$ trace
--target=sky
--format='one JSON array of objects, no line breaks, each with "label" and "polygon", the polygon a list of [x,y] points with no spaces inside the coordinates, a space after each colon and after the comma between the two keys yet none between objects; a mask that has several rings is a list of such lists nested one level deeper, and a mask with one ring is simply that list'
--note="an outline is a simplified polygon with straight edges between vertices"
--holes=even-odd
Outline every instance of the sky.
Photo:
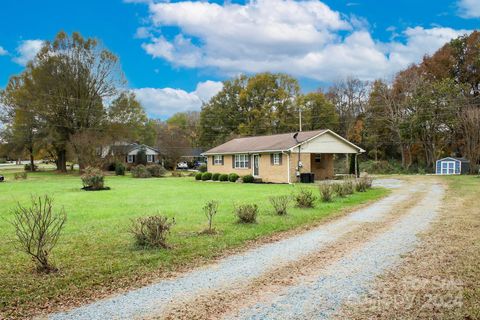
[{"label": "sky", "polygon": [[222,88],[222,81],[238,75],[269,71],[289,73],[298,79],[305,93],[351,76],[366,80],[381,78],[389,80],[395,73],[413,63],[419,62],[425,54],[431,54],[451,39],[480,28],[480,0],[321,0],[191,1],[117,0],[1,0],[0,8],[0,88],[4,88],[10,77],[21,72],[28,61],[33,58],[45,40],[52,40],[61,29],[69,33],[77,31],[86,37],[96,37],[107,48],[118,55],[128,83],[127,88],[133,90],[151,117],[164,119],[177,112],[201,109],[202,102],[207,101]]}]

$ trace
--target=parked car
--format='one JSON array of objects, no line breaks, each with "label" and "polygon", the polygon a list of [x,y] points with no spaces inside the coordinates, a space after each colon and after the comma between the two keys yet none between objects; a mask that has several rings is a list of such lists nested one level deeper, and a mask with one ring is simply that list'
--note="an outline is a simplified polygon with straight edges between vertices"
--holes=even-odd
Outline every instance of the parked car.
[{"label": "parked car", "polygon": [[177,163],[177,169],[187,169],[189,168],[187,162],[184,161],[182,162]]},{"label": "parked car", "polygon": [[206,166],[207,164],[206,162],[198,161],[197,160],[194,164],[194,168],[197,169],[201,166],[204,165]]}]

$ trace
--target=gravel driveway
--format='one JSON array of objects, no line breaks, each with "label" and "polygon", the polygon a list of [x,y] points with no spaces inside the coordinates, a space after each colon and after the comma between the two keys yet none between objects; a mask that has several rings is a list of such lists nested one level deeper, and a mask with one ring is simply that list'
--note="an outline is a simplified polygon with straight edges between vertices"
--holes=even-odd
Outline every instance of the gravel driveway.
[{"label": "gravel driveway", "polygon": [[[391,195],[365,208],[296,236],[260,246],[252,250],[223,259],[215,264],[189,272],[175,279],[161,281],[149,286],[65,312],[49,315],[50,319],[125,319],[159,317],[173,304],[187,303],[199,295],[205,295],[214,290],[227,290],[232,286],[246,285],[265,274],[275,269],[303,259],[330,246],[365,223],[376,223],[387,220],[399,206],[420,191],[427,192],[424,198],[399,219],[391,228],[363,244],[360,248],[325,267],[318,270],[318,274],[310,275],[304,279],[299,275],[300,284],[283,288],[277,296],[269,297],[268,301],[259,301],[229,314],[224,314],[214,318],[274,319],[291,318],[307,319],[328,317],[347,299],[354,298],[365,291],[372,279],[385,269],[398,261],[400,256],[414,247],[416,239],[415,234],[424,229],[433,218],[441,200],[443,190],[440,185],[418,183],[410,184],[397,180],[390,179],[383,184],[394,189]],[[377,181],[376,185],[382,185],[382,181]]]}]

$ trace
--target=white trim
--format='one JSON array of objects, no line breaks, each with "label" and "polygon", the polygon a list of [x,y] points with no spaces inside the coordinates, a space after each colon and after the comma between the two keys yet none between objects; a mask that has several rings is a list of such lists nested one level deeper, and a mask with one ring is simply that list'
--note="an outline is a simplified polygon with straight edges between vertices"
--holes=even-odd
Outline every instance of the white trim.
[{"label": "white trim", "polygon": [[351,142],[337,134],[331,130],[329,129],[327,129],[322,132],[306,140],[301,142],[294,146],[288,149],[288,151],[292,151],[302,145],[306,143],[323,135],[328,132],[334,135],[334,137],[338,138],[344,142],[348,144],[356,149],[358,149],[358,153],[362,153],[366,152],[365,150],[357,146]]},{"label": "white trim", "polygon": [[[233,158],[233,168],[236,169],[248,169],[250,161],[250,155],[247,153],[242,153],[240,154],[235,154]],[[236,165],[237,163],[236,156],[241,156],[239,155],[243,155],[245,156],[243,160],[244,161],[238,161],[239,163],[243,163],[244,166],[240,166],[242,167]]]},{"label": "white trim", "polygon": [[[272,153],[272,158],[273,156],[272,162],[273,166],[278,166],[280,165],[280,161],[281,153]],[[277,159],[277,163],[276,161]]]}]

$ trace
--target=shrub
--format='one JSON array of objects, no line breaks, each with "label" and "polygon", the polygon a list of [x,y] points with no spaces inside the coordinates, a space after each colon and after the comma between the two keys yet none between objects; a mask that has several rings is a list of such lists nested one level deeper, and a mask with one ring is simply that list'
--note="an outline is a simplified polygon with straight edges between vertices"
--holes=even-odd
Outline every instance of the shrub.
[{"label": "shrub", "polygon": [[290,202],[290,197],[286,195],[282,195],[284,196],[276,196],[270,197],[270,201],[277,215],[286,215],[287,213],[287,209]]},{"label": "shrub", "polygon": [[116,168],[117,162],[111,162],[113,163],[109,163],[107,167],[107,171],[116,171]]},{"label": "shrub", "polygon": [[212,178],[212,173],[208,172],[204,172],[202,175],[202,180],[204,181],[211,180]]},{"label": "shrub", "polygon": [[314,201],[315,203],[316,198],[311,190],[304,188],[303,187],[295,197],[296,205],[296,206],[300,208],[313,208],[315,205]]},{"label": "shrub", "polygon": [[227,174],[221,174],[219,177],[219,181],[228,181],[229,179],[229,175]]},{"label": "shrub", "polygon": [[103,171],[97,168],[91,167],[87,167],[84,172],[84,173],[81,177],[81,179],[83,183],[84,189],[93,190],[100,190],[104,189],[104,175]]},{"label": "shrub", "polygon": [[27,172],[18,172],[14,174],[14,179],[17,180],[23,179],[27,179]]},{"label": "shrub", "polygon": [[125,167],[123,163],[119,162],[118,161],[115,165],[115,174],[118,176],[123,175],[121,176],[125,175]]},{"label": "shrub", "polygon": [[198,172],[195,176],[195,180],[201,180],[202,179],[202,175],[204,175],[200,172]]},{"label": "shrub", "polygon": [[367,176],[360,177],[362,178],[357,179],[356,186],[356,191],[361,192],[366,192],[368,189],[372,187],[372,184],[373,180],[371,177]]},{"label": "shrub", "polygon": [[151,174],[149,170],[143,165],[138,165],[136,166],[131,168],[131,172],[133,177],[136,178],[150,178],[151,176]]},{"label": "shrub", "polygon": [[220,173],[214,173],[212,176],[212,180],[214,181],[218,181],[220,176]]},{"label": "shrub", "polygon": [[138,246],[147,247],[169,248],[171,246],[168,245],[166,240],[171,228],[175,223],[175,219],[170,219],[167,217],[159,215],[153,215],[155,216],[140,217],[132,221],[132,225],[130,230],[134,237],[135,241]]},{"label": "shrub", "polygon": [[204,214],[205,214],[208,220],[208,229],[205,231],[208,233],[214,233],[214,229],[212,229],[213,219],[216,214],[217,214],[218,207],[218,203],[219,202],[211,200],[213,201],[208,201],[203,207]]},{"label": "shrub", "polygon": [[255,180],[253,176],[251,175],[245,175],[242,179],[243,182],[246,183],[253,183]]},{"label": "shrub", "polygon": [[255,223],[256,221],[257,216],[258,212],[258,206],[255,204],[240,204],[242,205],[235,206],[234,211],[235,214],[238,218],[240,223]]},{"label": "shrub", "polygon": [[228,177],[228,180],[231,182],[235,182],[239,179],[239,175],[235,173],[230,173]]},{"label": "shrub", "polygon": [[328,183],[323,183],[319,185],[320,195],[320,199],[324,202],[328,202],[332,201],[333,195],[334,194],[332,186]]},{"label": "shrub", "polygon": [[166,173],[167,171],[162,165],[158,164],[154,164],[146,167],[148,171],[152,177],[163,177]]},{"label": "shrub", "polygon": [[13,209],[13,219],[11,223],[13,225],[17,239],[20,245],[21,250],[31,256],[36,265],[37,272],[50,273],[58,270],[49,262],[50,253],[56,245],[66,220],[66,214],[63,208],[58,212],[53,212],[53,200],[47,194],[45,197],[31,198],[31,207],[23,207],[19,202],[17,208]]},{"label": "shrub", "polygon": [[350,178],[348,178],[343,181],[343,189],[344,191],[347,195],[352,194],[355,192],[355,186],[353,180]]},{"label": "shrub", "polygon": [[24,165],[24,170],[27,171],[33,171],[37,171],[38,167],[38,166],[34,164],[33,166],[33,170],[32,169],[32,167],[30,163],[28,163]]},{"label": "shrub", "polygon": [[198,171],[203,173],[207,171],[207,165],[205,164],[203,164],[198,167]]}]

